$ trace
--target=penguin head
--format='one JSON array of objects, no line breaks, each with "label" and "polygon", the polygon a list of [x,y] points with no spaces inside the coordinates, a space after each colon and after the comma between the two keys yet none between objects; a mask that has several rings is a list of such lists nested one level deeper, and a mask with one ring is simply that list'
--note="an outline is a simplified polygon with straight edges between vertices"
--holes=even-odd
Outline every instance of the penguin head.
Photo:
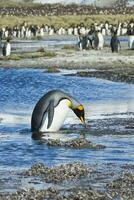
[{"label": "penguin head", "polygon": [[85,114],[84,107],[80,102],[70,95],[62,91],[58,90],[52,90],[54,91],[50,91],[49,94],[50,95],[54,94],[52,95],[54,95],[55,106],[59,104],[59,102],[66,99],[67,107],[68,107],[73,111],[83,124],[85,123]]},{"label": "penguin head", "polygon": [[73,101],[72,99],[68,105],[71,110],[72,108],[72,110],[84,125],[85,121],[85,115],[84,106],[75,100],[73,98]]},{"label": "penguin head", "polygon": [[85,123],[85,113],[83,105],[79,105],[76,107],[71,109],[73,110],[73,111],[76,115],[81,121],[83,123]]}]

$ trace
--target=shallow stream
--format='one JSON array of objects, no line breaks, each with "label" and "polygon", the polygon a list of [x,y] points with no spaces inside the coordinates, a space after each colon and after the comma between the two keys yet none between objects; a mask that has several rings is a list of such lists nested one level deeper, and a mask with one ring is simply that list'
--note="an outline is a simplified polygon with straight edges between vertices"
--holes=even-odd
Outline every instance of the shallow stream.
[{"label": "shallow stream", "polygon": [[[29,183],[24,178],[23,180],[18,176],[14,175],[18,172],[24,169],[28,169],[34,163],[40,162],[50,166],[71,162],[78,161],[92,165],[96,164],[101,166],[105,164],[122,165],[134,163],[134,126],[133,122],[134,118],[134,85],[123,83],[116,83],[100,79],[92,78],[82,78],[70,76],[64,76],[65,71],[55,74],[44,73],[44,70],[32,69],[1,69],[0,70],[0,192],[14,191],[17,189],[25,186],[30,187],[34,185],[33,183]],[[102,144],[106,146],[106,148],[101,150],[83,149],[77,149],[54,147],[48,147],[43,143],[43,139],[35,140],[31,138],[30,124],[31,116],[34,107],[39,98],[51,89],[60,89],[67,92],[79,100],[85,107],[87,124],[90,125],[90,129],[85,129],[80,123],[79,119],[70,111],[69,115],[62,128],[55,136],[62,138],[66,137],[71,138],[79,137],[80,133],[86,131],[86,138],[97,144]]]}]

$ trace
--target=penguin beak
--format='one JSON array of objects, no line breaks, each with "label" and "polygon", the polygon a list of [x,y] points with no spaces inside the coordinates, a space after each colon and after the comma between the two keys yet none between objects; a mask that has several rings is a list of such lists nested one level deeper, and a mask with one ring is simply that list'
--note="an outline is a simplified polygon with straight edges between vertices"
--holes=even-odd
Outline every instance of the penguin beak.
[{"label": "penguin beak", "polygon": [[76,107],[78,108],[72,109],[73,111],[83,124],[85,123],[85,115],[84,108],[81,104],[80,106]]}]

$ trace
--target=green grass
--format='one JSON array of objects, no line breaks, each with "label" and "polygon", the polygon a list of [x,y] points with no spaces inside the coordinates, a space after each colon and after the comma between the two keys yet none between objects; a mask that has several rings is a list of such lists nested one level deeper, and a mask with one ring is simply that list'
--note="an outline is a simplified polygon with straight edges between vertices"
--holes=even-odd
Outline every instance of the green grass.
[{"label": "green grass", "polygon": [[30,53],[32,52],[19,54],[15,54],[5,57],[0,57],[0,60],[5,60],[3,61],[10,60],[15,60],[18,61],[16,60],[27,59],[38,58],[43,57],[47,57],[52,58],[50,57],[54,57],[57,55],[55,53],[50,51],[45,51],[45,49],[42,53],[41,51]]},{"label": "green grass", "polygon": [[45,49],[43,47],[39,47],[41,48],[37,49],[37,52],[45,52]]},{"label": "green grass", "polygon": [[41,36],[34,36],[30,38],[32,39],[30,40],[40,40],[38,41],[43,40],[43,37]]},{"label": "green grass", "polygon": [[32,3],[32,0],[0,0],[0,7],[34,7],[41,6],[41,4],[39,3]]},{"label": "green grass", "polygon": [[68,50],[76,50],[76,46],[74,45],[65,45],[61,48],[63,49]]},{"label": "green grass", "polygon": [[125,50],[121,50],[119,53],[120,55],[127,56],[134,56],[134,50],[128,49],[123,49]]},{"label": "green grass", "polygon": [[49,67],[46,72],[47,73],[59,73],[60,71],[60,70],[56,68],[58,67]]},{"label": "green grass", "polygon": [[11,27],[17,24],[22,24],[25,20],[29,25],[33,24],[37,24],[39,25],[46,24],[53,25],[57,28],[61,27],[62,26],[66,28],[73,24],[74,25],[81,24],[79,23],[84,23],[84,25],[88,27],[89,26],[93,23],[98,23],[108,21],[112,24],[116,24],[119,22],[128,21],[134,18],[134,16],[132,15],[91,15],[93,16],[89,15],[65,15],[63,16],[25,16],[27,17],[22,16],[16,17],[18,16],[0,16],[0,27],[4,26],[8,26]]},{"label": "green grass", "polygon": [[0,57],[1,62],[2,61],[14,60],[18,61],[16,60],[21,60],[21,56],[19,55],[13,54],[15,55],[12,55],[4,57],[5,56]]}]

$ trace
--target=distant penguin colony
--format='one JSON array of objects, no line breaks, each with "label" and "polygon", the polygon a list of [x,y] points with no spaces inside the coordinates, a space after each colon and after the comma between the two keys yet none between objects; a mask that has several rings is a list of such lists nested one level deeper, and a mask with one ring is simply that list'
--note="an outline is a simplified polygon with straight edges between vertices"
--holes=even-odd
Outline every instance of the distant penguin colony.
[{"label": "distant penguin colony", "polygon": [[50,35],[56,34],[61,35],[75,35],[73,36],[85,35],[89,34],[89,32],[99,31],[103,36],[108,35],[108,36],[112,34],[117,30],[117,35],[130,35],[134,34],[134,21],[132,20],[129,21],[131,22],[127,22],[125,21],[121,23],[119,23],[115,25],[111,24],[107,21],[99,23],[93,23],[89,26],[86,26],[82,23],[76,25],[72,25],[67,27],[61,27],[63,26],[55,27],[54,25],[44,24],[40,25],[36,24],[29,24],[29,23],[24,21],[21,25],[16,25],[12,27],[4,26],[0,28],[0,37],[2,38],[6,38],[10,37],[15,38],[29,38],[38,36],[42,37],[47,34]]},{"label": "distant penguin colony", "polygon": [[33,111],[32,115],[31,124],[31,128],[32,132],[54,132],[58,131],[61,127],[63,123],[66,118],[69,111],[71,109],[81,121],[83,123],[85,123],[85,116],[84,109],[83,105],[79,103],[79,102],[69,95],[59,90],[52,90],[45,94],[37,103]]}]

